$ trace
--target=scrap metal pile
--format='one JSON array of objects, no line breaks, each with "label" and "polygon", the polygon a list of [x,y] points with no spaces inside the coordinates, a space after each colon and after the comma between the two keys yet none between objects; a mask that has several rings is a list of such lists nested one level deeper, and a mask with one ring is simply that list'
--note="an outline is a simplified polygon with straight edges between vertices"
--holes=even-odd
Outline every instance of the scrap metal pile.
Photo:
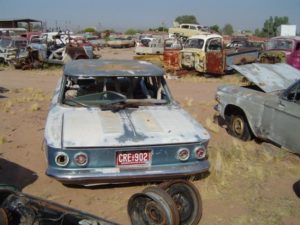
[{"label": "scrap metal pile", "polygon": [[[130,197],[127,208],[128,214],[133,225],[146,225],[150,224],[165,225],[195,225],[199,223],[202,215],[202,204],[201,197],[197,188],[191,182],[184,180],[175,180],[163,183],[158,186],[153,186],[145,188],[142,192],[137,193]],[[77,210],[43,199],[23,193],[12,186],[4,185],[0,185],[0,225],[71,225],[116,225],[117,223]]]}]

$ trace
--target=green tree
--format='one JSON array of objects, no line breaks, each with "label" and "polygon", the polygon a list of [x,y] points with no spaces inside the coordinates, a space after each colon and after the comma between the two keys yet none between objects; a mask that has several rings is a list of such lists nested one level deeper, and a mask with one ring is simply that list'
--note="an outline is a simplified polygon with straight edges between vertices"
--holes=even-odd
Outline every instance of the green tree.
[{"label": "green tree", "polygon": [[133,35],[137,33],[138,32],[134,29],[131,28],[125,31],[126,36],[127,35]]},{"label": "green tree", "polygon": [[260,36],[260,32],[261,33],[259,29],[257,27],[254,32],[255,37],[256,36]]},{"label": "green tree", "polygon": [[214,26],[210,26],[210,30],[214,31],[218,33],[220,33],[220,29],[218,25],[212,25]]},{"label": "green tree", "polygon": [[175,21],[179,23],[179,24],[188,23],[194,24],[198,24],[198,22],[195,16],[193,15],[182,15],[184,16],[180,16],[176,17]]},{"label": "green tree", "polygon": [[86,28],[82,31],[84,32],[88,32],[93,33],[97,31],[93,28],[91,27],[87,27],[89,28]]},{"label": "green tree", "polygon": [[143,30],[130,28],[124,32],[126,33],[124,34],[129,35],[133,35],[137,33],[143,33]]},{"label": "green tree", "polygon": [[230,24],[225,24],[224,28],[222,29],[222,33],[226,35],[232,35],[234,31],[233,28],[234,27]]},{"label": "green tree", "polygon": [[262,30],[259,36],[266,37],[272,37],[277,36],[277,31],[280,26],[284,24],[289,24],[289,18],[285,16],[284,17],[280,17],[276,16],[273,18],[271,15],[264,23]]}]

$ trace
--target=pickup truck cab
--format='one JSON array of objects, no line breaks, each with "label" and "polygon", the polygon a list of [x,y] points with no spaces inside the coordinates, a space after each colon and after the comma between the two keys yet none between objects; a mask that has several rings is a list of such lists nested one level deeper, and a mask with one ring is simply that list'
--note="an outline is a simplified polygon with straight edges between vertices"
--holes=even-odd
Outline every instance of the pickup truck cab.
[{"label": "pickup truck cab", "polygon": [[259,51],[257,48],[252,48],[232,50],[232,49],[225,50],[223,38],[220,34],[214,34],[206,33],[204,34],[198,35],[188,38],[184,45],[184,47],[180,54],[180,58],[179,61],[182,68],[194,69],[201,73],[224,74],[226,70],[229,70],[231,65],[250,63],[256,61],[258,57]]},{"label": "pickup truck cab", "polygon": [[178,27],[169,28],[168,32],[170,36],[185,37],[187,38],[193,36],[201,34],[208,31],[208,28],[204,26],[202,26],[198,24],[180,24],[180,26]]},{"label": "pickup truck cab", "polygon": [[135,47],[135,52],[137,55],[144,54],[163,54],[164,50],[164,42],[162,37],[147,37],[142,39],[138,42],[137,43]]}]

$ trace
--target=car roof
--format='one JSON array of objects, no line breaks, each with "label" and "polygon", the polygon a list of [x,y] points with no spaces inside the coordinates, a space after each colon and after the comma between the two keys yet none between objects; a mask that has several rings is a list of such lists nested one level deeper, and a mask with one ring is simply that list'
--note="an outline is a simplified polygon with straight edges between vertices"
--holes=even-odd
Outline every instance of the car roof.
[{"label": "car roof", "polygon": [[64,76],[92,77],[90,76],[97,77],[111,77],[126,76],[130,77],[143,76],[163,76],[164,72],[161,68],[148,62],[143,61],[129,60],[110,60],[88,59],[83,59],[79,60],[75,60],[70,62],[64,66]]},{"label": "car roof", "polygon": [[279,36],[271,38],[271,40],[280,39],[284,39],[291,40],[300,41],[300,36]]},{"label": "car roof", "polygon": [[217,34],[205,33],[204,32],[203,34],[192,36],[188,39],[201,39],[205,40],[209,38],[222,38],[222,36]]}]

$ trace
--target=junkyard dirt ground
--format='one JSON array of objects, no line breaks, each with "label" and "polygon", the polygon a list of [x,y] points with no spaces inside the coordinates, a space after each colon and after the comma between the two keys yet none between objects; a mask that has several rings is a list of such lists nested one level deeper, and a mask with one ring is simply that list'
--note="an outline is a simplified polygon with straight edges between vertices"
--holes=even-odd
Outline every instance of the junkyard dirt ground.
[{"label": "junkyard dirt ground", "polygon": [[[257,143],[253,141],[246,143],[238,141],[227,134],[224,128],[221,128],[213,122],[214,95],[217,87],[222,84],[233,83],[239,83],[240,78],[235,75],[230,75],[219,78],[206,78],[188,75],[182,79],[169,79],[168,83],[175,99],[201,123],[210,131],[211,137],[209,148],[209,159],[211,163],[210,173],[193,182],[198,187],[203,199],[203,216],[200,224],[273,224],[280,224],[295,225],[300,223],[300,201],[293,192],[293,183],[300,179],[300,157],[267,143]],[[73,188],[65,186],[45,175],[46,163],[44,153],[42,149],[44,126],[50,100],[56,84],[62,71],[61,67],[53,67],[44,70],[18,71],[11,68],[0,69],[0,183],[9,183],[21,187],[25,192],[85,211],[116,222],[122,224],[130,224],[127,214],[127,201],[134,193],[141,192],[148,184],[109,185],[91,188]],[[100,50],[103,58],[131,59],[133,55],[133,49],[107,49]]]}]

